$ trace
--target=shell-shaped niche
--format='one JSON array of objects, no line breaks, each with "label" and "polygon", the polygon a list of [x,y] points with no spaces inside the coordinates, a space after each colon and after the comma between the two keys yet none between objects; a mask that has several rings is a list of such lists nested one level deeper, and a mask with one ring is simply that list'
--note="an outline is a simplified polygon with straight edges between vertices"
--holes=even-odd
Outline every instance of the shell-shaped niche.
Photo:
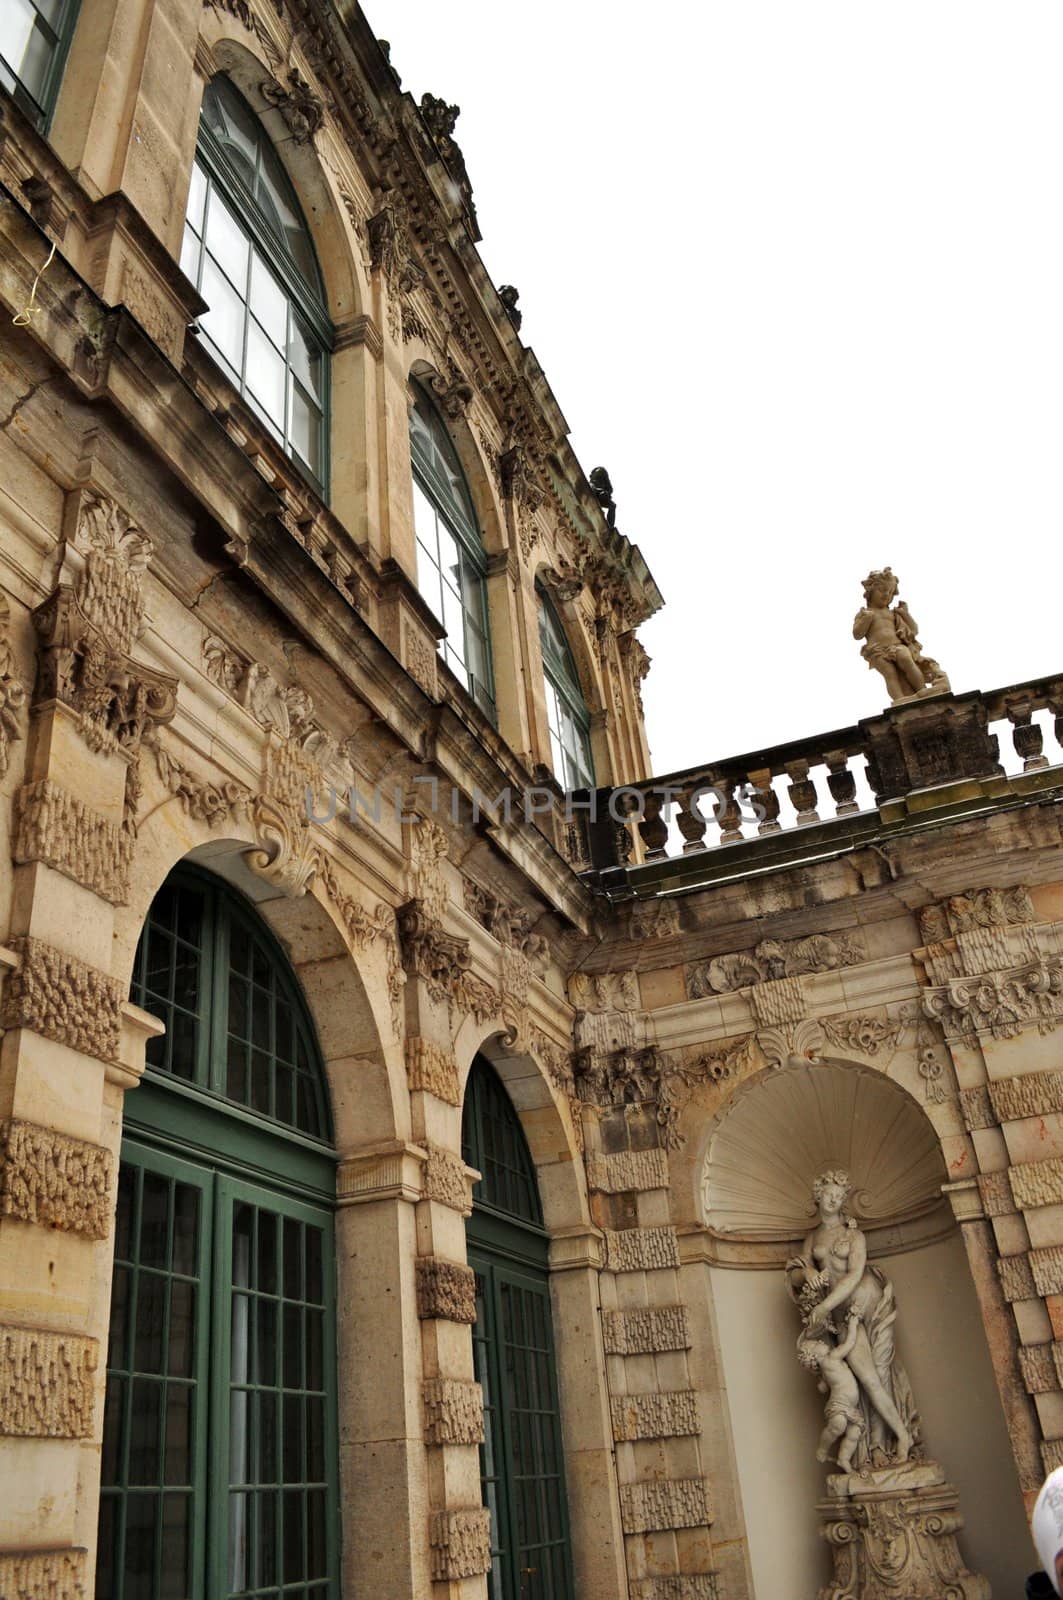
[{"label": "shell-shaped niche", "polygon": [[[856,1064],[809,1062],[788,1064],[746,1084],[735,1094],[710,1138],[703,1181],[704,1218],[712,1234],[722,1241],[773,1244],[801,1240],[811,1228],[816,1210],[811,1191],[815,1176],[826,1169],[845,1169],[853,1184],[847,1211],[868,1234],[870,1248],[888,1249],[941,1231],[947,1219],[940,1189],[947,1176],[938,1140],[927,1117],[910,1095],[879,1072]],[[755,1252],[747,1263],[754,1266],[762,1252]]]}]

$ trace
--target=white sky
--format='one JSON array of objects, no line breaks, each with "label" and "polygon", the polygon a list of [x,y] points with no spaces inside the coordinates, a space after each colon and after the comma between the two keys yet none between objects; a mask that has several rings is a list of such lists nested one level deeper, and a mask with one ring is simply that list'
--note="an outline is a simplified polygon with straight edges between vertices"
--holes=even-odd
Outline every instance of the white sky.
[{"label": "white sky", "polygon": [[415,98],[427,90],[463,107],[456,131],[472,180],[488,270],[520,288],[524,327],[571,427],[571,442],[586,471],[602,462],[612,474],[620,529],[641,547],[667,604],[639,633],[654,659],[644,698],[655,773],[833,729],[881,709],[887,696],[849,632],[868,568],[892,564],[926,648],[949,671],[954,689],[991,688],[1060,670],[1063,370],[1063,10],[1057,0],[803,0],[738,0],[658,5],[551,0],[520,7],[491,0],[363,0],[370,19]]}]

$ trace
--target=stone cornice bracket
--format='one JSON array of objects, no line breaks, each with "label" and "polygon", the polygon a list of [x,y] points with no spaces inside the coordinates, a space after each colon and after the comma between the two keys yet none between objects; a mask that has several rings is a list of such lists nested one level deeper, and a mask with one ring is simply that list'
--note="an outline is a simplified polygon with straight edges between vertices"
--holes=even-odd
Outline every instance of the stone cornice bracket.
[{"label": "stone cornice bracket", "polygon": [[424,979],[430,997],[438,1001],[448,1000],[462,976],[470,967],[469,941],[446,934],[439,923],[427,915],[423,900],[412,899],[399,908],[397,918],[402,962],[408,977]]}]

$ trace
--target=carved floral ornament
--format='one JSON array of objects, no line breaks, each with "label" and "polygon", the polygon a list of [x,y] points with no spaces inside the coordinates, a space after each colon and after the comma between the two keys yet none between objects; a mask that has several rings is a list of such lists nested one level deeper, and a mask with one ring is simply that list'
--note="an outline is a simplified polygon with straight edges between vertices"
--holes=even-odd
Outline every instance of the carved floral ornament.
[{"label": "carved floral ornament", "polygon": [[857,938],[846,934],[831,935],[817,934],[789,941],[764,940],[751,951],[723,955],[705,962],[695,963],[686,968],[687,994],[692,1000],[713,994],[725,993],[771,981],[834,970],[859,963],[865,959],[865,952]]},{"label": "carved floral ornament", "polygon": [[10,758],[10,746],[21,738],[21,721],[26,699],[25,687],[18,674],[10,641],[10,607],[6,594],[0,590],[0,779],[7,772]]}]

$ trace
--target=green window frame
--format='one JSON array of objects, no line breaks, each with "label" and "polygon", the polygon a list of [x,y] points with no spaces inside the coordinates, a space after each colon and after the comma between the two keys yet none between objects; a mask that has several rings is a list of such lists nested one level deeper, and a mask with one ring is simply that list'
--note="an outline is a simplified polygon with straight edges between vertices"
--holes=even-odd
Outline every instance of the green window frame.
[{"label": "green window frame", "polygon": [[210,306],[196,326],[212,357],[284,449],[324,495],[328,484],[329,356],[335,338],[313,243],[296,192],[261,122],[226,77],[218,75],[206,86],[183,235],[181,266]]},{"label": "green window frame", "polygon": [[0,10],[0,85],[7,90],[40,130],[46,130],[53,114],[67,55],[79,12],[79,0],[3,0]]},{"label": "green window frame", "polygon": [[487,562],[472,500],[457,452],[438,411],[420,385],[414,384],[414,404],[409,415],[418,589],[447,632],[437,645],[442,659],[492,722],[496,716],[486,588]]},{"label": "green window frame", "polygon": [[489,1600],[572,1600],[575,1596],[549,1286],[548,1245],[533,1164],[519,1120],[498,1077],[483,1058],[477,1058],[470,1073],[463,1115],[463,1156],[483,1174],[473,1191],[473,1211],[467,1223],[468,1260],[476,1276],[476,1322],[473,1328],[474,1372],[484,1394],[485,1440],[480,1449],[481,1495],[491,1514],[491,1567],[488,1577]]},{"label": "green window frame", "polygon": [[547,715],[554,775],[566,790],[590,789],[595,786],[593,758],[590,737],[590,719],[574,660],[562,623],[548,595],[537,585],[540,639],[546,691]]},{"label": "green window frame", "polygon": [[[221,1073],[203,1067],[203,1049],[230,1035],[214,1025],[213,1006],[229,1004],[224,972],[233,926],[249,928],[276,966],[276,982],[259,984],[261,1009],[298,987],[280,950],[233,890],[187,867],[171,875],[147,918],[135,965],[142,971],[152,937],[161,929],[171,937],[170,975],[182,965],[176,930],[199,960],[185,965],[208,976],[197,992],[177,984],[167,1001],[169,1020],[195,1012],[195,1027],[176,1033],[187,1060],[171,1049],[147,1071],[127,1111],[120,1166],[105,1407],[96,1597],[105,1600],[340,1600],[334,1217],[336,1154],[328,1143],[210,1091]],[[324,1099],[323,1069],[315,1051],[310,1061]]]}]

